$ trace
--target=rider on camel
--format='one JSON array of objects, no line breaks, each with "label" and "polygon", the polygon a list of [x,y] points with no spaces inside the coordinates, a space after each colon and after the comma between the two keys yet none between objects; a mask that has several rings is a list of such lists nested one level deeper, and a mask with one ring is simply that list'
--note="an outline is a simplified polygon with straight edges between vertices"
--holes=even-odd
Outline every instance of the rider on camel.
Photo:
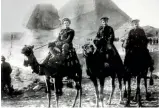
[{"label": "rider on camel", "polygon": [[[97,49],[102,51],[102,49],[106,47],[106,44],[111,45],[113,45],[113,43],[115,38],[114,33],[114,31],[112,27],[108,25],[108,22],[109,18],[107,17],[103,17],[100,19],[101,21],[102,26],[100,26],[98,31],[97,34],[96,38],[94,40],[95,46],[96,44]],[[112,46],[108,46],[110,47]]]},{"label": "rider on camel", "polygon": [[[64,61],[66,58],[68,54],[70,48],[71,50],[73,47],[73,46],[72,42],[75,34],[74,30],[69,27],[71,23],[70,19],[66,18],[65,17],[62,21],[62,23],[64,27],[60,32],[58,37],[56,41],[51,43],[50,42],[48,46],[50,51],[49,54],[44,61],[43,64],[48,63],[49,60],[52,59],[51,61],[53,62],[56,61],[60,61],[60,63]],[[53,55],[55,55],[54,57],[50,57]]]},{"label": "rider on camel", "polygon": [[[72,42],[74,38],[75,32],[74,30],[70,28],[71,20],[69,18],[65,18],[62,20],[63,28],[60,32],[58,38],[57,37],[56,41],[49,43],[48,47],[49,49],[49,53],[45,60],[43,61],[42,65],[44,64],[48,64],[50,67],[55,66],[60,66],[62,65],[66,67],[71,67],[72,69],[72,66],[80,66],[79,62],[75,49],[73,48],[73,44]],[[68,73],[71,77],[72,73]],[[69,71],[66,70],[65,72],[67,73]],[[69,80],[68,76],[67,75],[67,80]],[[39,72],[42,73],[42,71]],[[62,68],[57,68],[60,69]]]},{"label": "rider on camel", "polygon": [[[117,50],[114,45],[115,37],[114,31],[112,27],[108,25],[108,22],[109,18],[107,17],[103,17],[100,19],[101,21],[102,26],[99,27],[99,31],[98,29],[97,35],[94,40],[94,43],[97,49],[97,51],[101,52],[102,53],[106,54],[105,58],[109,58],[110,62],[108,63],[110,63],[114,66],[116,67],[113,69],[117,69],[117,71],[119,70],[124,71],[124,66],[122,62],[121,58]],[[111,56],[112,57],[107,57],[107,54],[108,52],[112,54],[110,54]]]},{"label": "rider on camel", "polygon": [[148,40],[144,31],[139,25],[139,20],[137,19],[133,20],[132,19],[132,23],[131,21],[133,27],[135,28],[131,29],[128,35],[128,40],[127,38],[125,47],[126,51],[126,55],[127,55],[125,58],[125,62],[124,64],[128,65],[129,63],[129,59],[128,61],[129,57],[129,54],[133,48],[140,48],[145,52],[144,56],[145,55],[147,59],[147,64],[149,65],[150,69],[150,71],[153,71],[154,69],[153,65],[153,61],[150,55],[149,51],[147,47],[148,43]]}]

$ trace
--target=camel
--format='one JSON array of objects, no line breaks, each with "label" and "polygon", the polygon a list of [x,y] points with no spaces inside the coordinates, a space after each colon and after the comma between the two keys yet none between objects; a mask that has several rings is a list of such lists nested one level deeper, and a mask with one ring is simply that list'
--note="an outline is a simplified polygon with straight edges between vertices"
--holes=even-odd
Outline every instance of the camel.
[{"label": "camel", "polygon": [[[112,53],[112,49],[107,49],[106,53],[103,53],[98,50],[96,50],[94,45],[90,43],[89,44],[85,44],[82,48],[83,48],[83,54],[85,58],[87,69],[87,75],[91,77],[90,78],[94,85],[96,93],[96,107],[99,107],[99,102],[101,99],[102,107],[104,107],[104,101],[103,103],[104,97],[103,93],[104,89],[104,86],[105,78],[110,77],[111,77],[112,81],[112,89],[108,102],[108,104],[111,104],[111,101],[114,93],[115,87],[115,80],[116,76],[117,76],[119,84],[120,94],[120,99],[119,103],[121,103],[123,98],[122,93],[122,80],[124,72],[124,65],[123,65],[121,60],[115,58],[116,55],[117,57],[117,54]],[[113,64],[115,63],[111,60],[116,60],[116,63],[118,60],[118,63],[117,64]],[[98,88],[99,84],[100,86],[100,91]],[[99,79],[99,83],[98,85],[98,81]],[[121,66],[118,66],[119,65]]]},{"label": "camel", "polygon": [[143,49],[139,47],[137,48],[131,49],[128,54],[127,52],[125,58],[124,62],[125,68],[127,72],[126,73],[124,78],[127,83],[128,81],[128,94],[127,99],[126,106],[130,106],[131,89],[131,80],[134,76],[135,77],[137,84],[135,100],[136,100],[139,107],[142,107],[141,99],[140,88],[140,84],[141,78],[144,78],[144,84],[146,92],[146,99],[148,100],[150,94],[148,93],[147,86],[147,76],[149,69],[151,73],[150,78],[150,85],[153,85],[152,73],[154,69],[152,65],[153,65],[153,59],[152,61],[151,59],[152,63],[150,63],[146,60],[150,59],[149,60],[152,58],[147,58],[147,56],[145,52],[145,49]]},{"label": "camel", "polygon": [[[63,78],[68,76],[70,78],[75,82],[74,86],[76,90],[76,95],[74,100],[73,107],[75,107],[76,101],[79,96],[80,103],[79,101],[79,107],[81,107],[81,103],[82,87],[81,88],[82,71],[80,65],[80,64],[75,66],[71,68],[68,67],[61,64],[54,63],[50,66],[49,64],[45,64],[43,65],[39,64],[34,54],[33,50],[34,46],[25,45],[22,50],[22,54],[27,57],[28,60],[24,60],[24,65],[26,66],[30,65],[32,69],[36,74],[43,75],[45,76],[45,80],[47,91],[48,103],[48,107],[50,107],[51,101],[51,94],[52,86],[50,85],[54,85],[55,96],[56,100],[56,107],[58,107],[58,104],[59,96],[62,95],[62,80]],[[72,73],[69,73],[70,72]]]},{"label": "camel", "polygon": [[[151,67],[147,65],[140,65],[146,63],[145,59],[148,59],[146,58],[142,55],[146,55],[142,52],[143,54],[141,55],[140,53],[138,56],[136,55],[137,56],[132,58],[136,61],[133,62],[136,64],[130,64],[134,67],[132,68],[130,68],[126,67],[126,63],[124,59],[124,63],[126,70],[126,72],[124,76],[124,84],[125,86],[124,97],[128,99],[127,100],[126,106],[130,106],[131,89],[131,80],[134,76],[136,78],[137,82],[137,88],[136,95],[134,99],[138,102],[138,106],[142,106],[141,102],[140,89],[140,81],[142,77],[144,79],[144,83],[146,94],[146,100],[149,100],[149,97],[150,95],[147,88],[147,75],[150,69],[150,78],[149,85],[153,85],[154,82],[152,77],[153,67]],[[127,43],[126,39],[124,40],[125,39],[121,40],[122,44],[122,48],[125,48],[126,46],[126,41]],[[135,54],[137,50],[136,50],[132,50],[132,51],[134,55],[134,51],[135,51]],[[138,64],[139,68],[136,67]],[[128,89],[128,94],[127,91],[127,87]],[[155,62],[153,60],[152,60],[152,62]],[[127,86],[126,88],[126,84],[127,82]],[[153,63],[151,63],[153,64],[155,63]],[[139,58],[136,58],[137,57]]]}]

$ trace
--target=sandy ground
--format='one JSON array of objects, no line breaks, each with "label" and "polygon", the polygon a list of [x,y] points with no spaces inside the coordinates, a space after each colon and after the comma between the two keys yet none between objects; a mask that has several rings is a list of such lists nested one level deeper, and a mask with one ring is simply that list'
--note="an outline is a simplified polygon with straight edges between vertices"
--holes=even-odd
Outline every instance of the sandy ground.
[{"label": "sandy ground", "polygon": [[[27,107],[47,107],[47,97],[45,92],[43,91],[46,89],[42,88],[41,90],[36,91],[29,89],[31,90],[26,90],[23,94],[16,96],[14,96],[11,98],[7,96],[3,96],[2,99],[1,104],[2,108],[8,107],[9,108],[14,107],[12,108]],[[153,86],[149,86],[148,84],[148,90],[151,95],[150,94],[150,99],[148,102],[145,98],[145,92],[143,80],[141,82],[141,88],[142,100],[143,106],[148,107],[159,107],[159,79],[155,79],[154,81],[154,85]],[[93,85],[91,81],[87,79],[84,79],[82,82],[83,93],[82,94],[82,107],[95,107],[95,94],[94,96],[95,91]],[[118,82],[116,79],[116,87],[114,96],[111,105],[107,105],[107,101],[109,97],[109,95],[111,91],[111,82],[110,78],[107,78],[105,82],[104,97],[105,95],[104,103],[105,101],[105,107],[114,107],[118,108],[119,107],[123,107],[125,101],[123,101],[123,104],[118,104],[119,100],[119,93]],[[64,93],[62,97],[60,97],[59,103],[59,107],[71,107],[71,106],[73,103],[74,98],[75,94],[75,90],[73,89],[68,88],[64,87],[63,89]],[[132,86],[132,99],[135,94],[136,83],[133,78]],[[52,96],[51,107],[55,107],[55,101],[54,92],[52,92]],[[135,107],[137,106],[136,102],[133,101],[133,98],[131,102],[131,106]],[[76,105],[78,106],[78,100]],[[148,79],[148,83],[149,85],[149,81]]]}]

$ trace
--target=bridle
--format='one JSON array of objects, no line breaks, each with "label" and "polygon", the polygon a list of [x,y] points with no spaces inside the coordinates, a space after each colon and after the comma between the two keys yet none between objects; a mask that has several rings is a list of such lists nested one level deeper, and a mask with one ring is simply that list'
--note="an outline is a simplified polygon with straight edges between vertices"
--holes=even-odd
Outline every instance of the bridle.
[{"label": "bridle", "polygon": [[88,46],[90,49],[91,47],[93,51],[92,55],[93,54],[97,51],[97,49],[94,45],[90,44],[85,44],[83,47],[83,56],[86,57],[88,56],[86,52],[87,52]]}]

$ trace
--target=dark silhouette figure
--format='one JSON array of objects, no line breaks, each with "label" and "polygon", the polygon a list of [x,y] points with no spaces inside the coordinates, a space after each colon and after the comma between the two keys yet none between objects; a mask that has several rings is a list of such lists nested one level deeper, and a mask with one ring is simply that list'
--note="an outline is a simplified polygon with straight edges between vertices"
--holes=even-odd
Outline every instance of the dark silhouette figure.
[{"label": "dark silhouette figure", "polygon": [[132,25],[135,27],[131,30],[130,30],[128,38],[126,41],[126,45],[125,47],[126,51],[126,55],[125,58],[124,63],[127,73],[126,75],[125,73],[125,80],[128,80],[128,94],[126,106],[130,106],[130,102],[131,86],[131,79],[132,77],[136,77],[137,83],[136,99],[137,99],[138,106],[142,106],[141,100],[140,89],[140,82],[141,78],[144,78],[146,91],[146,95],[148,95],[147,90],[147,77],[148,69],[150,68],[151,73],[154,70],[153,65],[153,61],[149,53],[149,50],[147,48],[148,40],[143,29],[139,27],[139,20],[133,20],[132,23]]},{"label": "dark silhouette figure", "polygon": [[9,95],[12,95],[13,91],[13,89],[11,85],[11,76],[10,75],[12,71],[12,69],[9,63],[5,61],[5,57],[3,56],[1,56],[1,62],[2,60],[1,67],[1,92],[2,90],[5,94],[6,91]]}]

